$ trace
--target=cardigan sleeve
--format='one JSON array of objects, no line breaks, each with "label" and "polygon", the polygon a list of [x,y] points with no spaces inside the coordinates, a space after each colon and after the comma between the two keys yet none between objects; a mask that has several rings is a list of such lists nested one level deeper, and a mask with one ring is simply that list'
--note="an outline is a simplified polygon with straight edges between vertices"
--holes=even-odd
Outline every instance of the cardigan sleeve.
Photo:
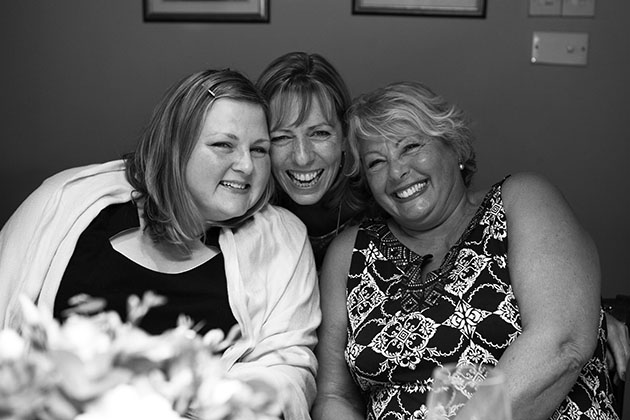
[{"label": "cardigan sleeve", "polygon": [[[313,351],[317,341],[316,331],[321,319],[315,262],[305,227],[299,219],[284,209],[272,208],[263,212],[258,218],[266,222],[260,223],[253,238],[238,237],[245,232],[237,232],[238,254],[248,261],[245,265],[242,258],[240,264],[241,284],[243,288],[235,301],[244,302],[247,314],[239,316],[239,308],[234,308],[237,319],[241,318],[246,352],[236,346],[231,350],[242,354],[232,367],[231,373],[242,379],[261,377],[275,384],[282,390],[284,398],[284,415],[286,419],[310,419],[309,410],[316,394],[315,379],[317,364]],[[228,259],[226,255],[226,273],[230,279]]]},{"label": "cardigan sleeve", "polygon": [[[7,327],[11,316],[9,309],[23,286],[25,279],[25,272],[33,262],[30,251],[34,246],[33,242],[38,240],[43,229],[41,222],[45,217],[44,211],[50,199],[50,192],[55,189],[50,187],[50,183],[44,184],[31,193],[21,204],[8,220],[0,232],[0,327]],[[37,296],[28,296],[33,300]]]},{"label": "cardigan sleeve", "polygon": [[130,200],[131,186],[125,181],[124,162],[119,160],[100,164],[89,165],[65,170],[45,180],[17,209],[0,232],[0,325],[16,327],[20,326],[20,314],[18,302],[18,295],[23,294],[33,301],[52,307],[57,287],[78,237],[84,228],[100,210],[109,204]]}]

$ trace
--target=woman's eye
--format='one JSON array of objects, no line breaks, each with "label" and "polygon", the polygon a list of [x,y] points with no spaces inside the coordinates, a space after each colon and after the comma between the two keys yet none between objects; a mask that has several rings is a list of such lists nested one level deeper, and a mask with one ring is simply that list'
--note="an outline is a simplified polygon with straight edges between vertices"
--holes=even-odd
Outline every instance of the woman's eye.
[{"label": "woman's eye", "polygon": [[412,143],[405,145],[403,148],[403,153],[408,152],[410,152],[418,149],[422,147],[422,144],[418,143]]},{"label": "woman's eye", "polygon": [[317,130],[312,133],[313,138],[314,137],[323,138],[327,138],[332,134],[328,131],[324,130]]},{"label": "woman's eye", "polygon": [[284,134],[281,134],[277,135],[272,135],[271,138],[271,142],[274,143],[278,144],[279,143],[283,143],[287,142],[292,138],[288,135]]},{"label": "woman's eye", "polygon": [[365,162],[368,169],[374,169],[376,168],[384,162],[384,160],[382,159],[376,159]]},{"label": "woman's eye", "polygon": [[251,153],[257,156],[265,156],[269,154],[269,150],[267,148],[263,147],[255,147],[251,149]]},{"label": "woman's eye", "polygon": [[232,144],[231,144],[227,142],[214,142],[216,143],[212,143],[212,147],[214,147],[226,149],[231,149],[233,148]]}]

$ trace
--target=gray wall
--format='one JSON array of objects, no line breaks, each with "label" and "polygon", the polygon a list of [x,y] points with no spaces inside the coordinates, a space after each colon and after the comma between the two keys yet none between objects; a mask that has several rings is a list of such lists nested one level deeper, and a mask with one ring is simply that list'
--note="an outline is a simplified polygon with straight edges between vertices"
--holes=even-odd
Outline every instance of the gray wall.
[{"label": "gray wall", "polygon": [[[115,159],[131,148],[156,101],[170,84],[185,74],[207,67],[233,67],[255,78],[264,65],[278,55],[295,49],[321,53],[330,59],[346,78],[354,95],[391,81],[417,78],[466,109],[474,120],[480,169],[474,185],[485,188],[508,173],[530,169],[545,174],[560,187],[599,246],[604,277],[603,295],[630,294],[626,263],[630,233],[627,211],[630,189],[628,167],[630,135],[627,123],[630,119],[630,3],[626,0],[598,0],[595,18],[528,18],[526,0],[489,0],[485,19],[351,15],[351,0],[271,0],[271,23],[143,23],[141,0],[1,0],[0,5],[0,43],[2,55],[0,70],[0,223],[4,223],[14,209],[43,178],[67,167]],[[530,65],[531,35],[534,30],[589,32],[589,62],[585,68]]]}]

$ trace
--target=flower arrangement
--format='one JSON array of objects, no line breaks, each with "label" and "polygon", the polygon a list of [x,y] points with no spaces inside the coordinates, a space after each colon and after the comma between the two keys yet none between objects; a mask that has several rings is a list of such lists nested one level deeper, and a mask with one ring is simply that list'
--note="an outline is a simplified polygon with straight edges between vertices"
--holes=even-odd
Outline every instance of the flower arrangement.
[{"label": "flower arrangement", "polygon": [[76,308],[63,323],[58,322],[46,308],[38,308],[26,298],[21,299],[25,322],[19,333],[11,329],[0,330],[0,419],[23,420],[120,420],[149,418],[153,420],[179,420],[183,418],[206,420],[268,420],[280,418],[281,394],[273,385],[262,380],[239,380],[231,377],[220,355],[235,339],[232,331],[226,338],[221,330],[213,330],[202,336],[197,333],[190,319],[181,316],[176,327],[159,335],[150,335],[138,327],[138,323],[151,307],[165,303],[163,298],[148,291],[142,298],[131,296],[128,300],[128,319],[123,322],[115,312],[98,311],[99,303],[87,296],[75,296]]}]

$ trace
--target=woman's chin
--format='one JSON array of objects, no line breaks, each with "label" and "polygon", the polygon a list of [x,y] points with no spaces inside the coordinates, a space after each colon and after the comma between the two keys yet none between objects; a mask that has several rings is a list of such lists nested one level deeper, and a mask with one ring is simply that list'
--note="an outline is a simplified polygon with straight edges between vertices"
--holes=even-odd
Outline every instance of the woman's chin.
[{"label": "woman's chin", "polygon": [[320,191],[320,189],[312,191],[303,190],[287,192],[287,194],[292,201],[299,205],[304,206],[314,205],[321,201],[326,191]]}]

